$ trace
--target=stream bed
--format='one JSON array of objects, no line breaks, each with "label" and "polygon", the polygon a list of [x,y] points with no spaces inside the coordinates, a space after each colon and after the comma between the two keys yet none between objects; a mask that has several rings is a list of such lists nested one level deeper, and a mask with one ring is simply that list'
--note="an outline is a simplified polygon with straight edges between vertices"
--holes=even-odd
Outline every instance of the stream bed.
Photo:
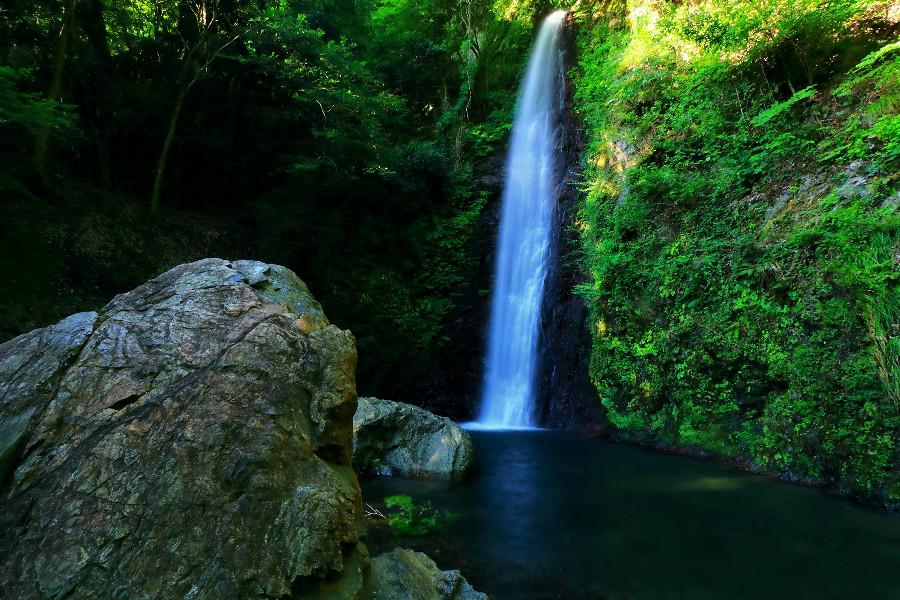
[{"label": "stream bed", "polygon": [[550,431],[474,432],[477,467],[466,481],[458,484],[395,479],[376,479],[363,482],[364,501],[382,506],[386,496],[401,494],[457,515],[443,530],[420,536],[401,536],[385,524],[370,526],[368,542],[373,555],[399,545],[427,552],[442,569],[459,569],[476,589],[490,594],[494,600],[587,599],[851,598],[900,599],[900,516],[864,508],[819,490],[741,472],[728,465],[603,441],[577,434]]}]

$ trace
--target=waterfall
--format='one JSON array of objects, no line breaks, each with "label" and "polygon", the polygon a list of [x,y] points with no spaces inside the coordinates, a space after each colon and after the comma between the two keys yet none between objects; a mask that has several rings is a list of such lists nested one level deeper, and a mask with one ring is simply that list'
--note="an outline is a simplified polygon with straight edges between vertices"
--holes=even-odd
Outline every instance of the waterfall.
[{"label": "waterfall", "polygon": [[566,11],[557,11],[547,17],[541,27],[530,57],[525,78],[519,91],[507,165],[494,279],[485,381],[478,425],[487,428],[533,427],[535,423],[535,395],[540,316],[559,182],[557,159],[559,132],[559,117],[563,101],[563,77],[560,38],[563,30]]}]

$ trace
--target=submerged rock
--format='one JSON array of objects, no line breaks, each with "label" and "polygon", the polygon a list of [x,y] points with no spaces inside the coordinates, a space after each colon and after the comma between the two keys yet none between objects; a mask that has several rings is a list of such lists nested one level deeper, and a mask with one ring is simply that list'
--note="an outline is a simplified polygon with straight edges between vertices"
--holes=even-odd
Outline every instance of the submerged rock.
[{"label": "submerged rock", "polygon": [[[178,267],[115,299],[97,313],[82,313],[0,345],[0,574],[4,598],[189,598],[193,600],[262,597],[303,597],[298,591],[352,567],[349,577],[362,581],[369,562],[359,542],[361,495],[351,464],[351,422],[356,406],[354,374],[356,353],[352,335],[331,325],[303,282],[286,268],[255,262],[208,259]],[[362,597],[360,582],[347,597]]]},{"label": "submerged rock", "polygon": [[448,418],[437,416],[423,409],[403,403],[373,398],[359,398],[357,409],[353,419],[353,464],[357,472],[377,475],[456,480],[461,480],[471,466],[473,458],[472,442],[468,433]]},{"label": "submerged rock", "polygon": [[488,595],[475,591],[472,587],[458,571],[441,571],[427,555],[410,550],[397,548],[391,552],[383,554],[374,559],[371,566],[372,600],[488,600]]}]

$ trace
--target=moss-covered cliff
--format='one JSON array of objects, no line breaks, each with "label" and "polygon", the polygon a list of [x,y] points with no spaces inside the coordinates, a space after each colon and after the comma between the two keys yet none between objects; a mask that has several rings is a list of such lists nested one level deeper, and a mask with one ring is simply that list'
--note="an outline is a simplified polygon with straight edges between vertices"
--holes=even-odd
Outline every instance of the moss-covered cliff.
[{"label": "moss-covered cliff", "polygon": [[593,342],[591,376],[612,423],[627,437],[664,444],[699,447],[752,462],[786,476],[833,483],[844,492],[890,503],[900,502],[900,336],[898,172],[900,162],[900,44],[896,41],[900,11],[894,2],[801,0],[672,2],[631,0],[622,3],[579,3],[580,60],[572,75],[588,142],[583,196],[578,221],[588,282],[580,287],[591,309]]}]

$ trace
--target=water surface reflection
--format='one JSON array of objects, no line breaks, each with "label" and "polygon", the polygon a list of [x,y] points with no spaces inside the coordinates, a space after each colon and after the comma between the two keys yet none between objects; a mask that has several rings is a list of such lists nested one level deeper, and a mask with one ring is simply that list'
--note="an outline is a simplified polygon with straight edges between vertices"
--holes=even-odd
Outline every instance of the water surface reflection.
[{"label": "water surface reflection", "polygon": [[[456,485],[396,480],[374,480],[363,484],[365,498],[378,500],[392,493],[406,493],[420,501],[431,500],[436,507],[463,514],[440,538],[405,539],[398,542],[430,553],[442,568],[461,568],[473,585],[500,600],[555,598],[900,598],[900,517],[868,510],[815,490],[738,472],[725,465],[684,457],[672,456],[559,432],[473,432],[479,467],[468,481]],[[382,551],[399,540],[373,539],[373,551]]]}]

